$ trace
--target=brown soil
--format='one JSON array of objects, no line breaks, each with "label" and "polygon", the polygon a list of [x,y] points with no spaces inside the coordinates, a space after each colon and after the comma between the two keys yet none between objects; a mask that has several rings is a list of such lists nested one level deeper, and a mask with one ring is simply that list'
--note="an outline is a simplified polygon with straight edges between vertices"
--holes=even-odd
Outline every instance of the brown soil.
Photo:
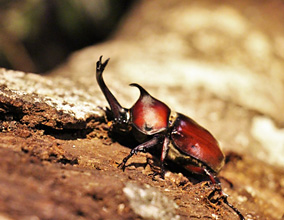
[{"label": "brown soil", "polygon": [[[205,180],[193,178],[187,174],[183,175],[172,172],[168,172],[164,181],[158,177],[152,178],[153,169],[158,167],[150,154],[139,154],[130,160],[125,172],[117,168],[118,163],[129,153],[129,148],[111,140],[105,128],[105,124],[97,124],[96,128],[84,138],[78,138],[78,132],[71,130],[58,131],[56,130],[50,131],[31,128],[17,121],[12,121],[1,120],[0,147],[1,163],[0,170],[0,218],[9,219],[142,219],[132,210],[123,189],[128,181],[140,185],[147,184],[162,192],[179,206],[176,211],[181,219],[238,219],[237,215],[226,205],[221,201],[216,204],[209,203],[207,197],[212,190],[212,185]],[[222,181],[223,188],[229,196],[229,201],[242,212],[247,219],[273,219],[265,201],[257,201],[257,196],[247,190],[243,184],[251,184],[255,182],[262,187],[267,188],[268,181],[273,182],[273,191],[284,197],[284,192],[276,176],[283,176],[283,172],[258,161],[254,161],[246,156],[227,152],[227,163],[219,175],[229,179],[234,183],[232,188],[227,181]],[[266,176],[269,172],[269,181]]]}]

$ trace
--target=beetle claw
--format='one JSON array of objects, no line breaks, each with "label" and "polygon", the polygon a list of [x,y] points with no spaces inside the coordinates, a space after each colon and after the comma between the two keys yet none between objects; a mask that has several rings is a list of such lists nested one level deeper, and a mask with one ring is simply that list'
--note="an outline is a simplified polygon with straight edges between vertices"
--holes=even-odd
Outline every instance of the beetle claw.
[{"label": "beetle claw", "polygon": [[124,173],[125,170],[125,166],[126,167],[124,162],[121,162],[120,165],[119,163],[117,167],[122,169]]},{"label": "beetle claw", "polygon": [[125,171],[126,165],[126,163],[130,157],[134,154],[133,151],[134,153],[134,148],[130,153],[130,154],[126,156],[118,166],[118,168],[120,168],[124,171]]}]

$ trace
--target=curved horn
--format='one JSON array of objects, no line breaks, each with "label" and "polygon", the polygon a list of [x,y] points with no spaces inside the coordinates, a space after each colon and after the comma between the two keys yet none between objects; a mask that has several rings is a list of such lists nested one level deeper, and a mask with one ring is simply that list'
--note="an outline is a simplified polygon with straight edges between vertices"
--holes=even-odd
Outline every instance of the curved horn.
[{"label": "curved horn", "polygon": [[105,83],[102,76],[104,70],[110,59],[109,57],[105,62],[102,62],[102,56],[100,56],[100,57],[96,64],[96,78],[99,85],[101,89],[109,104],[113,114],[114,118],[118,118],[121,117],[122,113],[126,112],[125,111],[125,110],[120,104],[108,88]]}]

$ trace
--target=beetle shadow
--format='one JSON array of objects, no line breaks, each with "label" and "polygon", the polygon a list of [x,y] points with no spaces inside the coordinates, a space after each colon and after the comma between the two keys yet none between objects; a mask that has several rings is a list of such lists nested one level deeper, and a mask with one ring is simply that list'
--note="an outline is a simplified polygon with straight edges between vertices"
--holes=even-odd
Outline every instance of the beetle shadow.
[{"label": "beetle shadow", "polygon": [[195,185],[196,184],[207,181],[211,182],[209,176],[202,175],[193,173],[187,170],[181,166],[174,163],[174,162],[168,160],[167,159],[165,168],[171,172],[174,173],[179,173],[183,174],[183,176],[187,178],[189,182],[190,182]]},{"label": "beetle shadow", "polygon": [[[133,133],[126,133],[128,134],[122,133],[118,133],[109,131],[108,134],[108,135],[114,143],[115,142],[116,142],[125,147],[129,148],[129,154],[131,150],[140,144],[141,143],[137,142],[132,134]],[[145,163],[135,162],[135,158],[134,161],[130,163],[129,161],[125,166],[125,168],[133,166],[136,168],[142,167],[145,169],[147,165],[147,163]],[[122,160],[118,162],[118,164],[122,162]],[[135,156],[136,155],[132,156],[135,157]]]},{"label": "beetle shadow", "polygon": [[109,131],[108,134],[108,135],[114,143],[115,142],[116,142],[123,146],[128,147],[126,148],[132,149],[139,145],[139,144],[135,139],[131,133],[126,133],[128,134],[122,133],[117,133]]},{"label": "beetle shadow", "polygon": [[125,166],[126,169],[130,167],[135,167],[135,169],[142,167],[144,170],[148,164],[147,165],[147,161],[146,163],[136,162],[132,162],[128,164]]}]

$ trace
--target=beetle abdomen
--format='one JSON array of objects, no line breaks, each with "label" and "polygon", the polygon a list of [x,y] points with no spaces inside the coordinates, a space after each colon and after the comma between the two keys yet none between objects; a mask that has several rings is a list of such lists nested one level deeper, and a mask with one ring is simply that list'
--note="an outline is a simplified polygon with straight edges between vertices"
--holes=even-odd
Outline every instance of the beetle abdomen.
[{"label": "beetle abdomen", "polygon": [[168,106],[162,102],[152,97],[144,88],[137,84],[129,84],[132,86],[136,86],[140,91],[140,97],[130,110],[133,124],[136,128],[142,132],[147,135],[152,135],[160,132],[167,129],[169,120],[170,110]]},{"label": "beetle abdomen", "polygon": [[211,134],[211,133],[204,128],[188,117],[178,112],[178,115],[173,125],[173,130],[171,134],[171,138],[175,147],[176,147],[185,154],[197,159],[206,165],[210,168],[217,173],[221,169],[224,164],[224,159],[225,159],[224,155],[221,150],[217,141]]}]

